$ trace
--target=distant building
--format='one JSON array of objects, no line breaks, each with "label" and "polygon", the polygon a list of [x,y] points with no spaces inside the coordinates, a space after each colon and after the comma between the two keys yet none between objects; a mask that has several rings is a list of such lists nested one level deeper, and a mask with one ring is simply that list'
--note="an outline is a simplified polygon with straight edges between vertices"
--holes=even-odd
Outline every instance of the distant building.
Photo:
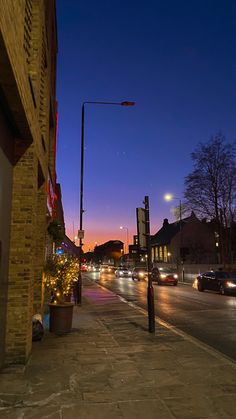
[{"label": "distant building", "polygon": [[134,266],[140,266],[145,259],[145,254],[148,252],[144,249],[140,249],[140,248],[137,235],[134,235],[133,238],[133,244],[130,244],[129,247],[129,253],[122,256],[121,260],[122,264],[124,264],[131,267]]},{"label": "distant building", "polygon": [[103,244],[95,247],[94,250],[94,257],[96,262],[98,263],[102,263],[113,264],[117,265],[121,256],[123,255],[124,249],[124,243],[119,240],[111,240]]},{"label": "distant building", "polygon": [[183,219],[181,222],[177,221],[169,224],[168,219],[164,219],[163,226],[156,234],[151,237],[152,262],[181,263],[179,262],[194,263],[217,263],[216,250],[216,245],[214,233],[209,223],[203,222],[198,219],[192,211],[191,216]]}]

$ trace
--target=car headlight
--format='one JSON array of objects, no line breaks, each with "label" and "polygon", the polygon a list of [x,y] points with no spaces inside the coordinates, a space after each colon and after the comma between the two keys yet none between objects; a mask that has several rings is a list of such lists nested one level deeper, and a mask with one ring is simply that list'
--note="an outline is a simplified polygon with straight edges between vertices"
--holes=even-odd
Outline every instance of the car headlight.
[{"label": "car headlight", "polygon": [[123,274],[122,270],[120,273],[121,277]]},{"label": "car headlight", "polygon": [[178,275],[176,274],[174,274],[174,278],[177,279],[178,279]]},{"label": "car headlight", "polygon": [[144,276],[144,273],[143,272],[139,272],[138,275],[142,277]]},{"label": "car headlight", "polygon": [[197,289],[198,284],[198,280],[199,279],[195,278],[192,285],[193,288]]},{"label": "car headlight", "polygon": [[166,275],[165,274],[161,274],[160,277],[164,279],[165,277],[166,279]]},{"label": "car headlight", "polygon": [[101,272],[104,272],[104,269],[102,267]]},{"label": "car headlight", "polygon": [[232,288],[236,287],[236,283],[229,281],[227,281],[226,284],[226,286]]},{"label": "car headlight", "polygon": [[130,271],[128,271],[128,275],[131,275],[133,273]]}]

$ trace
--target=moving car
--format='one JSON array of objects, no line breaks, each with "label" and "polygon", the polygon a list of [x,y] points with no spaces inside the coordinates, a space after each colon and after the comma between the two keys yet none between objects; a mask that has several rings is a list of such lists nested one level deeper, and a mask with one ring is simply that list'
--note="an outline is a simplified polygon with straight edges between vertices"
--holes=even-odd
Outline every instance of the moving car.
[{"label": "moving car", "polygon": [[192,286],[198,289],[198,291],[203,292],[204,290],[208,290],[217,291],[221,294],[223,295],[228,293],[236,293],[236,278],[231,276],[231,274],[227,272],[218,270],[220,271],[210,271],[203,273],[200,274],[195,280]]},{"label": "moving car", "polygon": [[112,273],[114,271],[114,267],[110,265],[104,265],[106,264],[102,265],[101,264],[100,271],[102,273]]},{"label": "moving car", "polygon": [[140,279],[144,279],[147,278],[148,274],[148,273],[144,267],[135,267],[132,272],[132,278],[133,280],[136,279],[139,281]]},{"label": "moving car", "polygon": [[132,271],[129,269],[125,267],[118,267],[116,271],[115,272],[116,277],[128,277],[130,276],[131,278],[132,274]]},{"label": "moving car", "polygon": [[93,265],[91,270],[93,271],[91,272],[100,272],[100,265]]},{"label": "moving car", "polygon": [[151,275],[152,281],[157,282],[158,285],[171,284],[175,286],[178,284],[178,276],[175,270],[170,268],[161,267],[159,268],[153,268],[151,272]]}]

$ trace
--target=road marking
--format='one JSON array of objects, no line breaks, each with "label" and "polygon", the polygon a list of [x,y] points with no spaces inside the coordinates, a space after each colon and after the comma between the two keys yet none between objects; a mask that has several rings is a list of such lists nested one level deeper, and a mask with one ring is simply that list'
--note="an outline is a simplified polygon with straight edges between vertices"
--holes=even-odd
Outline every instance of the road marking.
[{"label": "road marking", "polygon": [[[221,352],[202,342],[196,338],[189,335],[178,328],[163,320],[157,316],[155,316],[155,322],[170,330],[177,335],[182,337],[187,341],[191,343],[213,356],[220,361],[231,366],[235,369],[236,369],[236,362],[231,358]],[[148,318],[148,314],[146,310],[126,300],[118,295],[119,298],[124,302],[143,313]]]},{"label": "road marking", "polygon": [[[236,363],[233,359],[219,351],[206,344],[202,342],[198,339],[189,335],[178,328],[163,320],[159,317],[155,315],[155,322],[170,330],[177,335],[182,337],[182,338],[198,347],[208,353],[208,354],[214,356],[218,360],[227,364],[236,369]],[[141,307],[127,300],[123,297],[115,293],[109,289],[99,283],[98,285],[111,293],[115,295],[123,302],[127,304],[131,307],[139,311],[147,317],[148,317],[147,311]]]}]

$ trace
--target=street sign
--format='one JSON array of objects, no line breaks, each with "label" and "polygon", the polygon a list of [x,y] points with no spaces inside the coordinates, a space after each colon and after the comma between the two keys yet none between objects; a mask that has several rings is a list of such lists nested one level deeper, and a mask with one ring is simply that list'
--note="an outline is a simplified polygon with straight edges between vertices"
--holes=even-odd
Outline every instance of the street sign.
[{"label": "street sign", "polygon": [[78,236],[77,234],[78,239],[83,239],[84,237],[84,230],[78,230]]},{"label": "street sign", "polygon": [[145,209],[143,208],[136,208],[137,224],[138,242],[140,249],[144,249],[144,251],[147,247],[146,232],[146,228]]}]

